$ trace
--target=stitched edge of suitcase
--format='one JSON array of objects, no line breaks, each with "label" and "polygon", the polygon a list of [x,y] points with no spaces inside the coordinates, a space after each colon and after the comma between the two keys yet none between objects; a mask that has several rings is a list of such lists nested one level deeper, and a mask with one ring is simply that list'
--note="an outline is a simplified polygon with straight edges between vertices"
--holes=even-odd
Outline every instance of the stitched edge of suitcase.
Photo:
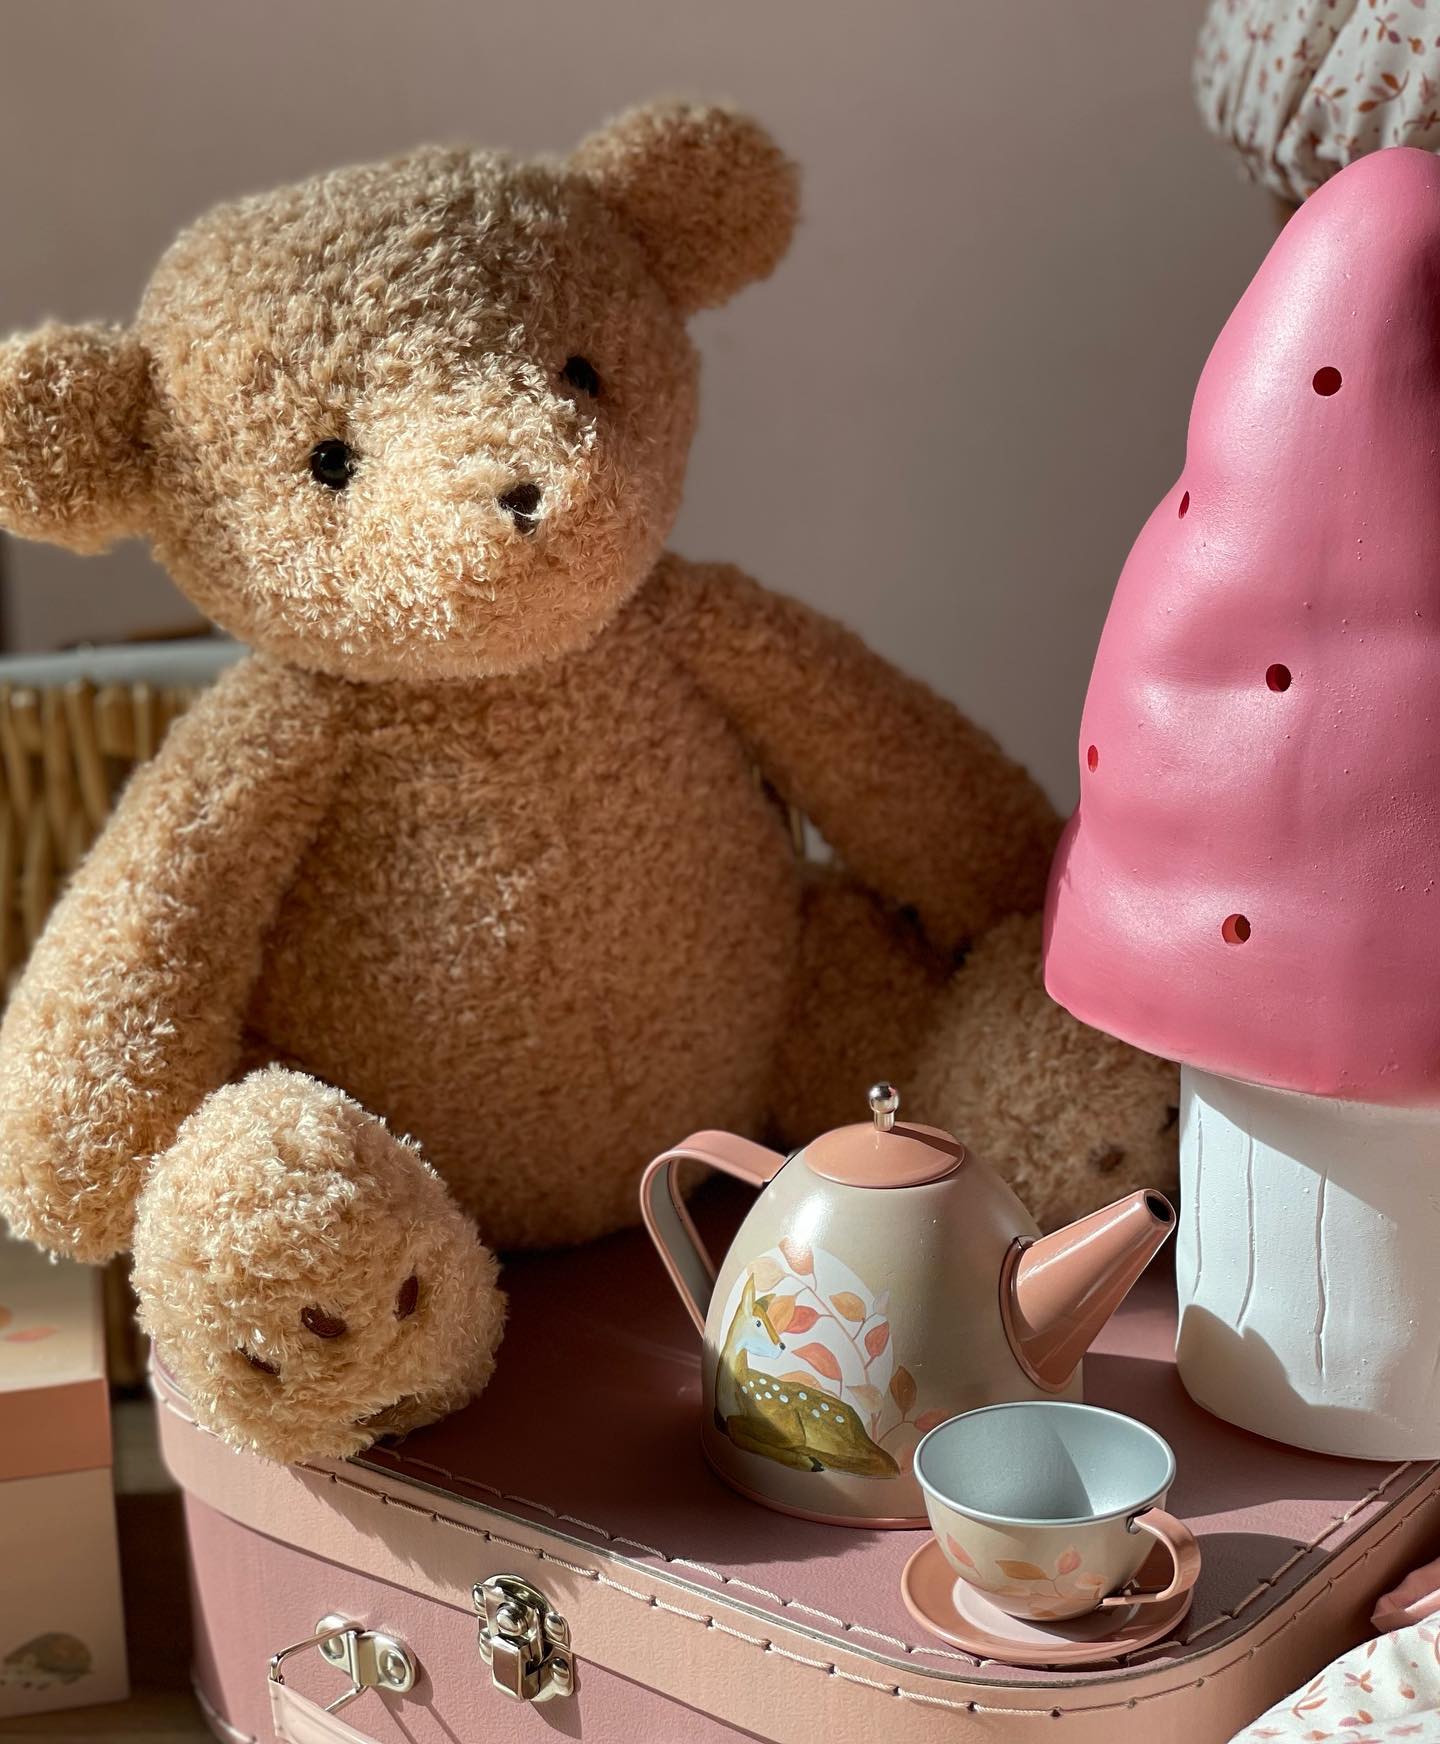
[{"label": "stitched edge of suitcase", "polygon": [[[847,1633],[862,1633],[912,1654],[918,1651],[932,1652],[973,1665],[981,1663],[968,1655],[935,1649],[926,1644],[913,1644],[861,1623],[849,1621],[706,1564],[684,1558],[531,1499],[507,1493],[494,1486],[456,1474],[434,1463],[406,1456],[394,1456],[394,1467],[378,1463],[388,1450],[376,1449],[359,1466],[399,1478],[426,1470],[444,1479],[447,1486],[459,1485],[491,1497],[494,1501],[527,1508],[557,1523],[579,1527],[610,1544],[636,1550],[669,1566],[696,1572],[723,1586],[745,1591],[785,1609],[800,1612]],[[1184,1635],[1177,1644],[1186,1648],[1209,1632],[1237,1619],[1255,1602],[1274,1591],[1276,1584],[1304,1558],[1314,1553],[1337,1530],[1380,1499],[1406,1473],[1417,1467],[1416,1484],[1437,1465],[1403,1461],[1389,1472],[1383,1481],[1352,1503],[1310,1539],[1299,1546],[1237,1604]],[[441,1487],[416,1475],[413,1480],[432,1490]],[[305,1468],[325,1475],[329,1468],[313,1466]]]},{"label": "stitched edge of suitcase", "polygon": [[[1097,1713],[1125,1708],[1179,1694],[1245,1663],[1296,1622],[1337,1584],[1333,1574],[1261,1641],[1241,1649],[1218,1666],[1184,1682],[1105,1702],[1084,1703],[1068,1709],[1058,1704],[987,1703],[927,1694],[884,1679],[869,1678],[834,1662],[791,1650],[762,1635],[754,1635],[703,1612],[693,1611],[628,1585],[599,1569],[571,1561],[544,1548],[444,1514],[391,1494],[328,1467],[300,1464],[291,1468],[348,1490],[380,1506],[416,1514],[436,1524],[518,1552],[537,1561],[551,1563],[580,1578],[605,1587],[645,1606],[698,1624],[790,1661],[892,1697],[964,1713],[1061,1717],[1067,1712]],[[950,1655],[968,1668],[964,1673],[935,1667],[917,1667],[924,1675],[1001,1690],[1068,1689],[1092,1686],[1061,1678],[1044,1685],[1014,1684],[975,1676],[982,1663],[961,1655]],[[1396,1508],[1385,1530],[1359,1553],[1358,1562],[1365,1562],[1424,1506],[1438,1498],[1436,1490],[1422,1488],[1422,1477],[1436,1467],[1424,1467],[1409,1493],[1417,1498],[1403,1512]],[[1413,1462],[1398,1466],[1375,1491],[1355,1502],[1314,1541],[1311,1548],[1389,1487]],[[1134,1655],[1110,1681],[1121,1685],[1155,1671],[1153,1657],[1166,1646],[1161,1643],[1148,1663]],[[156,1388],[158,1404],[178,1420],[212,1440],[220,1440]],[[873,1651],[857,1645],[851,1651],[882,1664],[895,1663]],[[760,1622],[766,1621],[764,1613],[738,1599],[729,1601]],[[1253,1593],[1220,1619],[1233,1621],[1257,1596]],[[707,1596],[704,1589],[671,1575],[676,1584],[702,1599]],[[622,1556],[619,1560],[638,1574],[655,1576],[655,1571]],[[1201,1648],[1185,1657],[1202,1659],[1207,1652],[1223,1650]],[[433,1492],[437,1486],[416,1478],[408,1479]],[[597,1547],[569,1539],[582,1552]],[[407,1475],[401,1470],[390,1475],[403,1480]],[[804,1624],[789,1625],[807,1635]],[[503,1515],[522,1527],[528,1522]],[[1175,1668],[1180,1671],[1185,1660],[1176,1660]]]}]

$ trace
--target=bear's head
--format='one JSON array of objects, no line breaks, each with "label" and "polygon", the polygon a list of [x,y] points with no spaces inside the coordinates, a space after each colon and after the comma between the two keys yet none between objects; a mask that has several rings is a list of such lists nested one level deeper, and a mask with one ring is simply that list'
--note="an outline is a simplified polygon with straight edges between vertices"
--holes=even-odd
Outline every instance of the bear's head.
[{"label": "bear's head", "polygon": [[515,162],[498,154],[432,149],[219,208],[180,237],[160,263],[132,329],[48,327],[0,347],[0,526],[86,551],[142,534],[190,598],[219,625],[255,646],[303,667],[359,679],[443,679],[512,672],[584,646],[609,621],[652,566],[676,514],[696,411],[697,365],[684,320],[772,270],[787,246],[797,212],[794,170],[758,125],[725,108],[672,103],[632,112],[560,161]]}]

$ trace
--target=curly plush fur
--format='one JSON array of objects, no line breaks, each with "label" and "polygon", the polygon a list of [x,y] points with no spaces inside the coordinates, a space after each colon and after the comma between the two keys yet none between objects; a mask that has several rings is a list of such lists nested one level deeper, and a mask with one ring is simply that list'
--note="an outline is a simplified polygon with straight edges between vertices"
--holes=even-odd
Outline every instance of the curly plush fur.
[{"label": "curly plush fur", "polygon": [[[427,1163],[343,1093],[274,1065],[219,1090],[184,1124],[139,1200],[134,1235],[134,1281],[147,1306],[147,1322],[202,1419],[223,1432],[243,1423],[275,1458],[301,1458],[322,1445],[332,1453],[357,1451],[381,1433],[397,1432],[462,1403],[489,1378],[504,1319],[494,1260],[476,1250],[473,1228]],[[423,1379],[423,1395],[395,1395],[394,1376],[407,1368]]]},{"label": "curly plush fur", "polygon": [[[210,1424],[276,1458],[342,1452],[451,1408],[487,1377],[504,1316],[491,1250],[582,1240],[633,1220],[639,1166],[690,1128],[709,1124],[797,1139],[854,1114],[867,1081],[885,1074],[907,1085],[907,1112],[954,1127],[992,1153],[1049,1221],[1172,1173],[1171,1071],[1077,1026],[1042,995],[1037,914],[1058,823],[1041,793],[983,732],[833,623],[730,570],[664,555],[696,414],[696,363],[684,317],[770,270],[795,219],[794,171],[756,124],[723,109],[669,104],[627,116],[559,163],[435,149],[218,209],[163,259],[131,331],[50,328],[0,349],[0,523],[82,548],[143,532],[193,599],[258,652],[220,681],[137,777],[41,939],[0,1034],[0,1206],[16,1228],[56,1251],[94,1260],[133,1243],[145,1324]],[[829,871],[801,866],[775,796],[804,809],[837,853]]]}]

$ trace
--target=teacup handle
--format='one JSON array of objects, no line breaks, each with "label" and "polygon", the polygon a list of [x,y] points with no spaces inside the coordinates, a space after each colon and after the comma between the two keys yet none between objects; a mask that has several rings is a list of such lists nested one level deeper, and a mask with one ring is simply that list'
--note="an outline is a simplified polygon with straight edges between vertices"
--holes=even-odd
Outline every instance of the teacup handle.
[{"label": "teacup handle", "polygon": [[1153,1506],[1136,1515],[1129,1523],[1129,1530],[1147,1533],[1166,1547],[1172,1560],[1172,1579],[1162,1590],[1149,1591],[1130,1588],[1100,1600],[1102,1608],[1129,1607],[1138,1604],[1158,1603],[1176,1598],[1193,1587],[1199,1575],[1201,1556],[1197,1540],[1189,1528],[1165,1510]]}]

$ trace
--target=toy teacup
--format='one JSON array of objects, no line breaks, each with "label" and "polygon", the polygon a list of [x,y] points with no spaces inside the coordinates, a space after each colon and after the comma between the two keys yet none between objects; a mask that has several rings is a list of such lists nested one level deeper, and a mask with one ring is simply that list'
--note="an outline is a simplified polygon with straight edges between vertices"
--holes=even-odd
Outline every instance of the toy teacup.
[{"label": "toy teacup", "polygon": [[[951,1419],[930,1431],[915,1449],[914,1468],[939,1545],[957,1575],[1010,1615],[1031,1620],[1073,1619],[1104,1607],[1130,1607],[1172,1600],[1195,1584],[1201,1559],[1194,1535],[1162,1508],[1175,1474],[1175,1457],[1166,1442],[1149,1427],[1115,1412],[1066,1401],[1025,1401],[982,1408]],[[1145,1591],[1131,1585],[1157,1540],[1169,1551],[1173,1576],[1163,1588]]]}]

